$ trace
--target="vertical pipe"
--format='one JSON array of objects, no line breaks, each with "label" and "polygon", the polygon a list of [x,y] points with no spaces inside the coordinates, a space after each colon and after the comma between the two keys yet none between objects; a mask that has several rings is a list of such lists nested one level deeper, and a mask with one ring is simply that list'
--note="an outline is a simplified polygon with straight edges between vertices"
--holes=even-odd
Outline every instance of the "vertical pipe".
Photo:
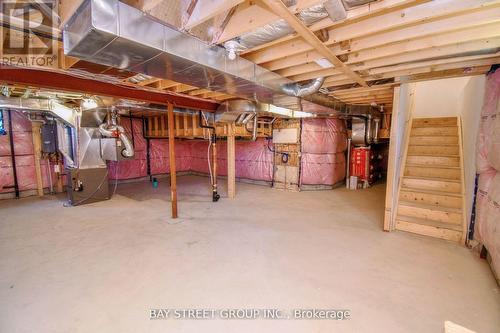
[{"label": "vertical pipe", "polygon": [[8,110],[8,114],[9,120],[8,119],[9,127],[9,138],[10,146],[11,160],[13,171],[14,185],[15,197],[18,199],[20,196],[19,186],[18,181],[16,163],[14,144],[13,130],[12,121],[12,114],[11,110]]},{"label": "vertical pipe", "polygon": [[135,149],[135,140],[134,129],[133,118],[130,111],[129,112],[129,116],[131,132],[131,139],[133,148]]},{"label": "vertical pipe", "polygon": [[174,119],[173,104],[169,102],[168,107],[168,123],[169,145],[169,151],[170,173],[171,200],[172,210],[172,218],[178,218],[177,201],[177,190],[176,175],[175,152],[175,138]]},{"label": "vertical pipe", "polygon": [[41,166],[41,132],[40,134],[41,123],[36,121],[32,121],[32,134],[34,154],[35,171],[37,184],[37,188],[38,196],[42,197],[44,194],[43,183],[42,179]]}]

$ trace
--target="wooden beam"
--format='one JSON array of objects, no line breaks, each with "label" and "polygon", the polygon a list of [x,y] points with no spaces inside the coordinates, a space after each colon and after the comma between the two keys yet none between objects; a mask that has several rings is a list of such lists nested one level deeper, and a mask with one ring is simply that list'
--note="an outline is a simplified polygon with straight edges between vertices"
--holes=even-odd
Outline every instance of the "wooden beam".
[{"label": "wooden beam", "polygon": [[229,199],[234,199],[236,191],[235,168],[235,125],[236,124],[232,123],[228,125],[229,132],[227,138],[227,180],[228,181],[227,186],[227,191]]},{"label": "wooden beam", "polygon": [[174,116],[174,107],[172,103],[168,103],[168,120],[169,152],[170,174],[171,201],[171,206],[172,218],[174,219],[178,217],[177,196],[176,168],[175,153],[175,139]]},{"label": "wooden beam", "polygon": [[335,55],[326,45],[322,43],[314,33],[305,26],[303,22],[298,19],[295,15],[291,13],[285,5],[279,0],[263,0],[264,3],[275,13],[281,17],[307,42],[328,60],[339,69],[343,71],[346,75],[358,83],[363,86],[368,86],[364,80],[357,74],[353,71],[338,58]]},{"label": "wooden beam", "polygon": [[245,0],[205,0],[203,1],[198,1],[193,11],[183,29],[190,29],[220,14],[243,2]]},{"label": "wooden beam", "polygon": [[42,177],[40,161],[41,159],[41,146],[42,148],[41,139],[41,122],[32,121],[32,131],[33,145],[34,155],[35,173],[36,177],[37,187],[38,196],[42,197],[44,194],[43,184]]}]

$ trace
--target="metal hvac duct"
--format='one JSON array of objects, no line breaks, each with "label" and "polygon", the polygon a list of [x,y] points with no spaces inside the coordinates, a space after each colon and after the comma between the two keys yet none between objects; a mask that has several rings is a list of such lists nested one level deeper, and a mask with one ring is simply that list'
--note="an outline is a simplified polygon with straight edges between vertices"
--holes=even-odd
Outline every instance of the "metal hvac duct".
[{"label": "metal hvac duct", "polygon": [[33,112],[41,112],[48,113],[59,119],[71,127],[76,127],[76,115],[75,110],[67,107],[54,100],[48,99],[24,98],[4,97],[0,97],[0,108]]},{"label": "metal hvac duct", "polygon": [[139,10],[116,0],[85,0],[64,28],[64,53],[87,61],[160,78],[167,79],[260,102],[273,104],[294,110],[318,113],[332,113],[345,111],[348,106],[329,96],[317,93],[301,98],[286,95],[281,88],[294,82],[240,57],[230,60],[225,49],[219,46],[210,46],[198,39],[178,31],[148,16]]}]

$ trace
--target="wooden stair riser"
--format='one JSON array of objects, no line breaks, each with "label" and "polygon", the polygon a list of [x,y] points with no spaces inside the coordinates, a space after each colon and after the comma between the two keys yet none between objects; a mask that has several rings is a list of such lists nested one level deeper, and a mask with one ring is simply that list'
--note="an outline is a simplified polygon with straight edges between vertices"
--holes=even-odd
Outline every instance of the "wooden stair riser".
[{"label": "wooden stair riser", "polygon": [[434,127],[453,126],[457,126],[458,122],[456,121],[458,121],[456,117],[445,117],[443,118],[417,118],[413,119],[412,124],[412,128],[423,127]]},{"label": "wooden stair riser", "polygon": [[407,178],[403,178],[402,186],[414,189],[433,190],[437,191],[453,193],[461,193],[461,184],[457,182],[445,181],[439,180],[421,179]]},{"label": "wooden stair riser", "polygon": [[398,214],[413,217],[434,221],[453,224],[460,225],[462,220],[462,215],[461,213],[442,211],[444,210],[439,210],[439,207],[433,208],[432,209],[428,208],[420,207],[408,206],[401,202],[398,209]]},{"label": "wooden stair riser", "polygon": [[406,165],[404,176],[424,177],[439,178],[455,180],[461,180],[461,173],[460,169],[456,168],[440,168],[433,166],[427,166],[429,167],[421,166],[414,166]]},{"label": "wooden stair riser", "polygon": [[462,199],[460,196],[446,195],[442,195],[429,193],[410,191],[406,190],[403,188],[400,193],[399,200],[417,203],[436,205],[449,208],[462,208]]},{"label": "wooden stair riser", "polygon": [[449,126],[447,127],[421,127],[413,128],[411,131],[411,136],[457,136],[458,131],[458,127],[454,126]]},{"label": "wooden stair riser", "polygon": [[460,163],[460,159],[459,156],[431,156],[413,155],[409,155],[408,154],[406,164],[414,164],[432,166],[439,167],[437,166],[454,167],[459,167]]},{"label": "wooden stair riser", "polygon": [[410,145],[458,145],[458,137],[456,136],[424,136],[426,137],[420,136],[410,136]]},{"label": "wooden stair riser", "polygon": [[448,229],[444,228],[440,228],[431,226],[416,224],[396,219],[396,229],[404,231],[432,237],[451,241],[456,242],[460,242],[462,238],[462,232]]},{"label": "wooden stair riser", "polygon": [[429,145],[410,145],[408,148],[408,155],[417,155],[421,154],[441,156],[444,155],[459,155],[459,149],[458,145],[454,146],[450,146],[436,145],[437,146]]}]

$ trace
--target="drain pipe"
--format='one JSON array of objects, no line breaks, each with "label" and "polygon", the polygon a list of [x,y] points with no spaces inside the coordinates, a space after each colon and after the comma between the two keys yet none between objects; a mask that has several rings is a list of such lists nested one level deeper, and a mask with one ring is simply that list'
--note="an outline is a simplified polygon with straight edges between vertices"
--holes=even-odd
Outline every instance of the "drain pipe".
[{"label": "drain pipe", "polygon": [[210,135],[209,145],[211,145],[212,149],[212,158],[213,162],[212,171],[213,173],[211,181],[212,187],[212,202],[216,202],[220,199],[220,195],[218,194],[217,187],[217,159],[216,140],[217,142],[216,127],[208,125],[208,120],[206,125],[204,125],[202,120],[204,117],[202,111],[199,111],[199,118],[198,116],[199,123],[199,127],[208,129],[212,131]]}]

